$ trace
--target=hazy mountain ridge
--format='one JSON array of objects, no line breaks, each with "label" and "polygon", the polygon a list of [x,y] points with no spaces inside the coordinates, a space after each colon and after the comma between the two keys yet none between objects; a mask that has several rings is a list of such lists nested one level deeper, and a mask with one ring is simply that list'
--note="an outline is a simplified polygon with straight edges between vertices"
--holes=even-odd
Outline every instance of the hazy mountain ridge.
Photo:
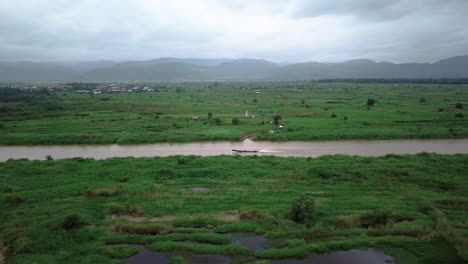
[{"label": "hazy mountain ridge", "polygon": [[111,61],[92,61],[71,63],[35,62],[0,62],[0,81],[113,81],[162,80],[166,81],[199,80],[304,80],[330,78],[468,78],[468,54],[441,60],[435,63],[408,63],[396,64],[388,62],[376,62],[366,59],[351,60],[339,63],[326,63],[312,62],[289,64],[282,66],[266,60],[256,59],[205,59],[163,58],[141,61],[128,61],[119,63]]}]

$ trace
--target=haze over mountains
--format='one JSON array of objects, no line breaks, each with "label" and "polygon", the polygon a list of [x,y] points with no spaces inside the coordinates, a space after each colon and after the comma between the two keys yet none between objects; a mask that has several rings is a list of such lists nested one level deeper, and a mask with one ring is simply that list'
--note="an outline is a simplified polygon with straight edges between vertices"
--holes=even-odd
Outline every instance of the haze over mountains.
[{"label": "haze over mountains", "polygon": [[102,61],[70,62],[66,63],[48,62],[0,62],[0,81],[4,82],[51,81],[164,81],[205,80],[306,80],[332,78],[468,78],[468,55],[441,60],[434,63],[410,63],[396,64],[388,62],[375,62],[367,59],[353,60],[340,63],[326,63],[312,62],[281,65],[266,60],[256,59],[198,59],[164,58],[142,61],[128,61],[124,62]]}]

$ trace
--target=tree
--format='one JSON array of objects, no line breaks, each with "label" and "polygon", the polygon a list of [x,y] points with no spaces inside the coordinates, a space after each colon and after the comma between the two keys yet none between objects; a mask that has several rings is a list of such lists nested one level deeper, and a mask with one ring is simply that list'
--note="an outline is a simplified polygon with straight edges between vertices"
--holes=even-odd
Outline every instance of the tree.
[{"label": "tree", "polygon": [[297,223],[308,223],[314,219],[316,215],[316,209],[315,202],[312,198],[305,196],[303,196],[293,201],[290,212],[291,220]]},{"label": "tree", "polygon": [[455,109],[463,109],[463,104],[461,103],[456,103],[455,107],[457,108]]},{"label": "tree", "polygon": [[213,114],[210,112],[208,112],[208,118],[212,118]]},{"label": "tree", "polygon": [[237,118],[233,118],[232,121],[232,125],[239,125],[240,124],[240,120]]},{"label": "tree", "polygon": [[367,101],[367,105],[370,106],[375,106],[373,105],[377,102],[373,99],[368,99]]},{"label": "tree", "polygon": [[279,114],[275,114],[273,117],[273,121],[275,125],[279,125],[279,120],[281,120],[281,116]]}]

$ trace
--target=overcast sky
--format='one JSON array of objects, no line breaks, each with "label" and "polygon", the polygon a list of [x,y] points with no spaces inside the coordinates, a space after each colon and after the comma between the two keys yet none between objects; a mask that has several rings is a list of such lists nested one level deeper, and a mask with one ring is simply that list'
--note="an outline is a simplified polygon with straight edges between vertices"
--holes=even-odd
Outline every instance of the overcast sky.
[{"label": "overcast sky", "polygon": [[405,62],[432,62],[453,56],[468,54],[468,0],[245,0],[40,0],[0,0],[0,60],[102,60],[141,60],[162,57],[235,58],[262,58],[278,62],[287,61],[291,62],[306,61],[335,62],[360,58],[366,58],[378,61]]}]

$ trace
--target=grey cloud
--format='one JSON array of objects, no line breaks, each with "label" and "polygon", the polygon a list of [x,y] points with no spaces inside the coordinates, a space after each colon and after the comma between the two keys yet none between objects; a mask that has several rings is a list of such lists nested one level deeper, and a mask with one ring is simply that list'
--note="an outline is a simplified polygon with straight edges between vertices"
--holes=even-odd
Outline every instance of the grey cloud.
[{"label": "grey cloud", "polygon": [[250,1],[182,0],[165,1],[161,0],[74,0],[16,0],[12,1],[0,1],[0,60],[93,60],[110,59],[115,60],[150,59],[160,57],[244,57],[263,58],[278,61],[340,61],[358,58],[367,58],[380,61],[386,60],[396,62],[421,61],[434,61],[451,56],[468,54],[468,32],[465,26],[468,22],[468,0],[343,0],[339,1],[319,0],[312,1],[300,0],[254,0]]}]

